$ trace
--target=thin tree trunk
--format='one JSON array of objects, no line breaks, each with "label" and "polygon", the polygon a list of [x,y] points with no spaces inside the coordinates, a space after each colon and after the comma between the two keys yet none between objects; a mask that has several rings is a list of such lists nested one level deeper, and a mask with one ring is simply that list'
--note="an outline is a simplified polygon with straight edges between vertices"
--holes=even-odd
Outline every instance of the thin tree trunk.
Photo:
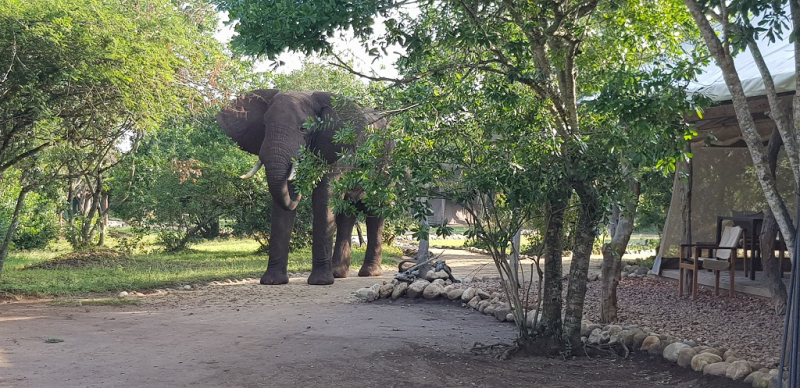
[{"label": "thin tree trunk", "polygon": [[[795,93],[793,97],[793,128],[796,130],[789,132],[794,134],[796,144],[800,144],[800,131],[797,130],[800,119],[800,93],[796,92],[800,89],[800,77],[795,77]],[[800,24],[800,4],[796,1],[789,1],[790,7],[792,23],[796,30]],[[794,49],[795,74],[800,74],[800,39],[795,38],[793,43]],[[795,176],[795,181],[800,183],[800,177]],[[798,186],[796,191],[800,192],[800,186]]]},{"label": "thin tree trunk", "polygon": [[23,206],[25,198],[31,187],[22,186],[22,187],[18,196],[15,208],[9,225],[1,245],[0,246],[0,277],[2,276],[2,272],[5,259],[6,259],[11,241],[19,220],[19,215]]},{"label": "thin tree trunk", "polygon": [[97,246],[104,246],[104,240],[108,224],[109,215],[108,214],[108,194],[103,194],[102,197],[102,201],[100,205],[100,214],[102,217],[101,222],[99,226],[99,236]]},{"label": "thin tree trunk", "polygon": [[[421,263],[429,259],[429,242],[428,238],[418,241],[417,263]],[[420,277],[424,278],[430,268],[430,265],[426,263],[419,268],[418,273]],[[428,225],[427,217],[424,217],[419,223],[419,227],[422,229],[428,229],[429,223]]]},{"label": "thin tree trunk", "polygon": [[[770,109],[769,115],[775,123],[780,136],[783,140],[784,148],[789,160],[794,179],[795,187],[798,187],[798,179],[800,179],[800,153],[798,153],[798,145],[794,135],[795,130],[792,126],[788,113],[784,106],[779,101],[772,76],[757,44],[751,40],[748,45],[755,63],[758,68],[764,83]],[[768,154],[768,163],[773,164]],[[775,176],[774,169],[772,169],[773,180]]]},{"label": "thin tree trunk", "polygon": [[617,222],[611,233],[611,241],[602,247],[603,260],[602,265],[602,273],[600,321],[604,323],[616,322],[618,318],[617,314],[618,310],[616,292],[618,284],[621,279],[621,259],[628,245],[632,231],[637,208],[640,186],[633,175],[629,175],[628,182],[629,196],[625,196],[625,211],[620,211],[618,206],[614,205],[617,215]]},{"label": "thin tree trunk", "polygon": [[[692,211],[691,204],[692,200],[693,178],[693,161],[689,159],[684,162],[686,179],[683,185],[681,185],[682,211],[681,210],[683,228],[684,232],[681,243],[686,244],[692,243]],[[687,271],[684,283],[688,285],[691,291],[693,285],[691,282],[693,278]],[[679,248],[684,250],[683,257],[691,257],[691,247],[688,246]],[[685,151],[690,152],[692,148],[688,140],[685,146]]]},{"label": "thin tree trunk", "polygon": [[616,292],[617,286],[621,278],[620,265],[615,256],[616,251],[613,242],[620,216],[621,211],[617,205],[613,205],[609,223],[608,232],[611,237],[611,242],[603,244],[601,250],[603,257],[601,268],[601,295],[600,318],[600,323],[609,323],[614,322],[618,319],[617,314],[618,310]]},{"label": "thin tree trunk", "polygon": [[570,347],[567,354],[574,353],[581,345],[581,327],[587,282],[588,271],[594,242],[597,236],[597,227],[603,213],[599,205],[597,196],[592,187],[588,187],[581,181],[575,189],[581,203],[572,261],[570,266],[570,270],[565,312],[564,317],[564,335],[566,344]]},{"label": "thin tree trunk", "polygon": [[[541,334],[561,338],[562,320],[561,315],[563,302],[562,297],[562,265],[563,243],[563,219],[567,201],[554,201],[546,210],[547,221],[544,242],[545,246],[544,281],[542,312],[539,330]],[[567,198],[566,192],[562,198]]]},{"label": "thin tree trunk", "polygon": [[[782,314],[785,310],[788,297],[786,288],[780,277],[781,273],[780,263],[774,254],[775,249],[774,245],[778,232],[777,223],[774,216],[768,208],[765,211],[760,237],[760,242],[763,270],[774,306],[777,313]],[[774,180],[776,175],[777,163],[779,153],[782,143],[782,135],[775,131],[771,135],[767,148],[767,156],[770,170]]]}]

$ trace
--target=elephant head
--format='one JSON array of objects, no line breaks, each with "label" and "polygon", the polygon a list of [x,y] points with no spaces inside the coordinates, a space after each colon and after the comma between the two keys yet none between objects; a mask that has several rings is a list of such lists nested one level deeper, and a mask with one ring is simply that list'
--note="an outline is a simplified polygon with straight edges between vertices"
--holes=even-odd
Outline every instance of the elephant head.
[{"label": "elephant head", "polygon": [[[320,154],[328,163],[334,163],[345,145],[334,143],[333,138],[336,131],[346,125],[351,125],[357,130],[371,124],[383,125],[385,121],[373,112],[366,111],[353,102],[328,92],[281,92],[277,90],[258,89],[245,94],[219,112],[216,116],[217,121],[226,133],[230,137],[245,151],[259,156],[259,162],[264,164],[271,197],[276,204],[286,210],[294,210],[299,202],[300,196],[294,191],[291,181],[293,170],[292,159],[301,147],[309,147]],[[312,128],[305,128],[304,123],[313,118],[319,124]],[[248,177],[259,168],[257,163],[253,170],[242,177]]]}]

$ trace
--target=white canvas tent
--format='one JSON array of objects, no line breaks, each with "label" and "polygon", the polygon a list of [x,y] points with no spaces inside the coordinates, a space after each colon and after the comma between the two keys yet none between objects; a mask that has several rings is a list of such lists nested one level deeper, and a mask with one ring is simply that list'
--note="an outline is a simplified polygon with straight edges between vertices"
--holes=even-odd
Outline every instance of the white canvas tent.
[{"label": "white canvas tent", "polygon": [[[741,137],[741,132],[731,102],[731,97],[720,69],[711,62],[689,86],[689,92],[701,94],[720,104],[705,110],[702,116],[692,115],[687,120],[694,123],[699,135],[692,139],[692,165],[691,238],[692,242],[716,240],[717,216],[730,216],[734,212],[756,212],[767,208],[761,187],[756,178],[751,156]],[[757,128],[765,144],[776,127],[772,119],[768,117],[769,105],[766,99],[763,81],[749,50],[735,56],[735,65],[743,85]],[[787,40],[771,43],[765,39],[758,44],[771,72],[782,104],[789,108],[795,91],[794,53],[793,44]],[[663,268],[669,268],[671,263],[677,266],[677,261],[670,263],[669,258],[677,258],[678,250],[684,231],[682,217],[682,193],[688,188],[680,177],[687,167],[682,165],[683,170],[676,174],[672,191],[673,195],[656,261]],[[783,155],[779,158],[777,178],[779,189],[786,200],[791,215],[795,215],[792,178],[787,159]]]}]

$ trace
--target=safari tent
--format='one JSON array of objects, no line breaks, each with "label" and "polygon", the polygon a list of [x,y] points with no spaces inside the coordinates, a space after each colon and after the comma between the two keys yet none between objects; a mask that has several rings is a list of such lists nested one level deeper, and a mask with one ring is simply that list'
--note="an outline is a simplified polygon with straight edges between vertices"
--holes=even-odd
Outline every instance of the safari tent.
[{"label": "safari tent", "polygon": [[[665,276],[678,278],[669,269],[677,267],[679,249],[684,233],[685,198],[688,190],[691,194],[690,223],[691,242],[714,241],[719,232],[719,223],[726,222],[726,218],[736,216],[757,216],[767,206],[762,189],[756,178],[752,159],[742,137],[729,92],[720,70],[713,63],[708,65],[689,87],[689,92],[702,94],[714,101],[715,105],[707,109],[700,115],[695,114],[687,116],[687,121],[693,123],[698,133],[691,141],[692,160],[690,164],[682,164],[675,175],[670,206],[663,232],[661,244],[653,271]],[[765,146],[776,126],[770,115],[763,82],[749,49],[735,57],[735,65],[743,84],[758,131]],[[792,45],[788,40],[771,43],[765,40],[758,43],[773,76],[782,106],[790,112],[795,89],[794,52]],[[778,187],[788,205],[790,214],[795,215],[792,176],[784,153],[779,156],[777,172]],[[748,284],[737,280],[737,292],[740,284],[745,288]],[[691,171],[691,180],[684,179]]]}]

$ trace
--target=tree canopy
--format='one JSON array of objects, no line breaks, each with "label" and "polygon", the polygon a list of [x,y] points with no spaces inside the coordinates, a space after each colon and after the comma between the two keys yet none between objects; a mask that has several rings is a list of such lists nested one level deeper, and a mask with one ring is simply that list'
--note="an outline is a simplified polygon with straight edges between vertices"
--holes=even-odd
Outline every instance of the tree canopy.
[{"label": "tree canopy", "polygon": [[[404,112],[396,117],[394,167],[406,163],[415,178],[430,178],[429,185],[420,180],[417,189],[446,186],[448,181],[438,179],[457,173],[459,186],[451,188],[466,200],[488,199],[490,210],[506,209],[509,215],[525,217],[524,207],[534,205],[544,210],[545,230],[543,324],[536,330],[570,347],[578,342],[588,259],[609,199],[626,190],[622,165],[656,165],[662,158],[668,165],[680,157],[680,142],[687,127],[671,120],[664,126],[644,119],[656,110],[672,116],[687,108],[678,86],[692,75],[694,54],[683,50],[681,44],[695,36],[693,21],[680,2],[640,0],[617,2],[602,1],[500,2],[422,1],[403,9],[404,3],[391,1],[334,8],[331,2],[269,3],[244,0],[220,3],[221,8],[229,11],[241,36],[233,40],[234,47],[249,54],[272,56],[286,49],[307,52],[328,52],[331,47],[327,39],[337,31],[351,28],[372,54],[379,55],[393,44],[406,50],[396,64],[402,76],[397,80],[373,79],[385,83],[384,108]],[[573,254],[565,319],[562,326],[561,258],[564,232],[571,229]],[[385,17],[386,34],[376,37],[365,25],[378,16]],[[514,233],[514,229],[493,231],[498,247],[505,247]],[[565,218],[568,207],[575,206],[574,228]],[[475,232],[490,231],[476,221]],[[495,258],[504,260],[501,248]]]},{"label": "tree canopy", "polygon": [[211,35],[217,24],[214,10],[201,1],[179,2],[167,0],[128,2],[113,0],[9,0],[0,4],[0,105],[0,172],[56,143],[73,139],[96,138],[121,126],[129,130],[150,128],[161,118],[182,107],[202,103],[202,96],[212,94],[223,56],[221,46]]}]

